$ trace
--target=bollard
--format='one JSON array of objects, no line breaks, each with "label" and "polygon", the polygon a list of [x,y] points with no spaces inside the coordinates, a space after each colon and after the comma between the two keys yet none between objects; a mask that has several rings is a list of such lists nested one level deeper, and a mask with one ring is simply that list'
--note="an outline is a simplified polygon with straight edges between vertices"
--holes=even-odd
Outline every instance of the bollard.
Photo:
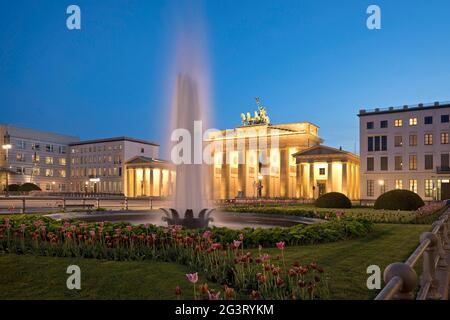
[{"label": "bollard", "polygon": [[151,196],[150,198],[150,210],[154,209],[153,208],[153,200]]},{"label": "bollard", "polygon": [[128,210],[128,199],[129,198],[125,197],[124,202],[124,209],[127,210]]},{"label": "bollard", "polygon": [[97,203],[97,209],[101,208],[100,207],[100,199],[98,198],[96,199]]},{"label": "bollard", "polygon": [[66,200],[67,199],[63,198],[63,203],[62,208],[65,212],[66,208]]}]

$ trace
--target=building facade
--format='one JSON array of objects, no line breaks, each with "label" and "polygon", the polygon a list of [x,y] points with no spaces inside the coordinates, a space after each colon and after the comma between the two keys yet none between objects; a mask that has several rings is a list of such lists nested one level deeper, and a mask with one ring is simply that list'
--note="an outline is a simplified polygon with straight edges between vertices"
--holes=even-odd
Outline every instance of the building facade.
[{"label": "building facade", "polygon": [[359,177],[359,157],[353,153],[321,145],[319,145],[296,153],[292,155],[296,159],[299,194],[300,198],[307,199],[316,199],[325,193],[334,192],[344,193],[350,200],[358,200],[360,196]]},{"label": "building facade", "polygon": [[0,150],[0,168],[2,169],[1,180],[1,190],[5,189],[7,179],[9,184],[14,184],[33,183],[39,186],[43,191],[64,192],[69,190],[68,179],[70,165],[69,164],[69,143],[79,141],[79,137],[58,134],[7,125],[0,125],[0,139],[2,139],[2,147]]},{"label": "building facade", "polygon": [[398,108],[391,107],[386,109],[362,110],[358,114],[360,123],[361,199],[374,200],[381,194],[391,189],[406,189],[417,193],[426,201],[446,199],[450,198],[450,167],[449,162],[450,146],[449,142],[450,124],[449,120],[450,112],[450,104],[436,103],[427,105],[405,106]]},{"label": "building facade", "polygon": [[143,156],[137,156],[126,162],[125,179],[126,182],[125,195],[129,197],[169,197],[173,195],[176,179],[175,166],[170,162],[154,158],[151,158]]},{"label": "building facade", "polygon": [[14,184],[33,183],[39,186],[43,192],[78,193],[94,193],[125,194],[125,162],[137,156],[142,156],[150,158],[157,158],[159,153],[159,145],[149,141],[127,137],[120,137],[83,141],[75,136],[63,135],[7,125],[0,125],[0,136],[3,140],[0,152],[1,190],[5,190],[6,184]]},{"label": "building facade", "polygon": [[125,162],[136,156],[141,156],[151,158],[157,158],[159,151],[159,145],[155,143],[143,140],[126,137],[117,137],[113,138],[74,142],[69,144],[70,150],[70,191],[75,192],[124,194],[125,178]]},{"label": "building facade", "polygon": [[292,155],[300,151],[319,144],[323,141],[318,134],[318,126],[308,122],[275,125],[266,124],[245,125],[234,129],[226,130],[211,134],[208,141],[212,146],[211,150],[214,161],[210,171],[212,180],[211,199],[227,199],[239,197],[260,197],[275,198],[279,197],[292,198],[300,197],[300,191],[297,181],[297,172],[295,159]]}]

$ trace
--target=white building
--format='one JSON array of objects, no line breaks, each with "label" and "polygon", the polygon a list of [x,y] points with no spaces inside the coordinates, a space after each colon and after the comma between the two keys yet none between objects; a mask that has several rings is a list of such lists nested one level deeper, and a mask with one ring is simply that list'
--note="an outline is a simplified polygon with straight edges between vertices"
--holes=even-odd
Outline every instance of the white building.
[{"label": "white building", "polygon": [[125,177],[124,170],[125,162],[135,157],[140,156],[154,159],[158,157],[159,145],[149,141],[126,137],[120,137],[83,141],[75,136],[64,135],[7,125],[0,125],[0,191],[5,190],[6,184],[21,184],[30,182],[39,186],[42,191],[52,192],[99,193],[106,193],[123,194]]},{"label": "white building", "polygon": [[120,194],[124,193],[124,163],[134,157],[139,156],[150,158],[158,158],[159,148],[158,144],[148,141],[126,137],[117,137],[113,138],[74,142],[70,144],[70,163],[71,167],[70,176],[70,191],[75,192],[113,193]]},{"label": "white building", "polygon": [[28,182],[36,184],[43,190],[61,192],[67,191],[67,182],[69,163],[68,144],[71,142],[80,141],[78,137],[45,132],[32,129],[22,128],[9,125],[0,125],[0,138],[2,141],[2,147],[0,150],[1,186],[1,190],[5,189],[8,174],[8,184],[22,184]]},{"label": "white building", "polygon": [[393,189],[406,189],[416,192],[426,201],[445,199],[450,199],[450,167],[449,162],[450,146],[449,142],[450,122],[450,103],[441,104],[437,102],[433,104],[425,105],[405,106],[398,108],[391,107],[386,109],[360,110],[358,115],[360,119],[360,158],[361,200],[375,200],[380,194]]}]

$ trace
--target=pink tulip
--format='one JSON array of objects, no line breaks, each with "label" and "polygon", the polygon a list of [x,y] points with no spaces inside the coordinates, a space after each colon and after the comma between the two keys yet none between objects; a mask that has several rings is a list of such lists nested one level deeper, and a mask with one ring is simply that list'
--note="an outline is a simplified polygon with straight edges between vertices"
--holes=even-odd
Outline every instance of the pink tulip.
[{"label": "pink tulip", "polygon": [[208,296],[209,300],[219,300],[220,298],[220,292],[215,293],[213,292],[208,291]]},{"label": "pink tulip", "polygon": [[213,243],[211,246],[211,250],[217,250],[221,248],[221,244],[219,243]]},{"label": "pink tulip", "polygon": [[187,274],[186,275],[188,281],[194,284],[198,282],[198,274],[196,271],[195,273]]},{"label": "pink tulip", "polygon": [[241,241],[237,240],[234,240],[233,243],[233,247],[237,249],[241,244]]},{"label": "pink tulip", "polygon": [[212,232],[208,230],[204,232],[202,236],[204,239],[209,239],[211,237],[212,233]]},{"label": "pink tulip", "polygon": [[278,242],[276,243],[276,247],[281,250],[284,250],[285,248],[285,242],[283,241]]}]

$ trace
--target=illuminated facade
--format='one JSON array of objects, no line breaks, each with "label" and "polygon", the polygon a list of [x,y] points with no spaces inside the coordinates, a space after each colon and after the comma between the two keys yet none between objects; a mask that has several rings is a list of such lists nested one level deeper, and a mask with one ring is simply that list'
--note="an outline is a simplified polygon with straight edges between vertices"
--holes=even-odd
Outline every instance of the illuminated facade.
[{"label": "illuminated facade", "polygon": [[309,199],[315,199],[324,194],[330,192],[337,192],[345,194],[351,200],[358,200],[360,191],[359,172],[359,157],[353,153],[321,145],[307,149],[294,154],[293,156],[296,160],[298,177],[298,185],[300,198]]},{"label": "illuminated facade", "polygon": [[210,135],[211,151],[214,162],[210,170],[212,185],[210,197],[214,199],[227,199],[239,197],[248,198],[259,197],[276,198],[280,197],[287,198],[301,198],[301,191],[299,183],[296,160],[292,155],[300,151],[319,145],[322,141],[318,134],[318,126],[308,122],[274,125],[268,124],[244,125],[235,129],[219,131]]},{"label": "illuminated facade", "polygon": [[126,186],[124,191],[126,196],[131,197],[168,197],[172,195],[174,190],[176,174],[175,175],[174,167],[170,162],[158,159],[141,156],[136,156],[125,163],[125,180]]}]

